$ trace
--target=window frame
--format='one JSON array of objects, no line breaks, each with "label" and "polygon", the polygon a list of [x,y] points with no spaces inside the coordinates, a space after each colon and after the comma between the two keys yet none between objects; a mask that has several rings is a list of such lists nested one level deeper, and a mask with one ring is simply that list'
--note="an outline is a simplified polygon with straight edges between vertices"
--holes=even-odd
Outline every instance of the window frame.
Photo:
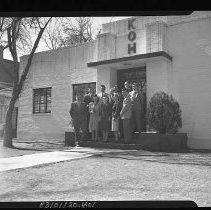
[{"label": "window frame", "polygon": [[[74,92],[75,88],[81,85],[81,86],[85,86],[94,85],[95,87],[93,91],[93,92],[97,93],[96,92],[97,83],[95,82],[89,82],[87,83],[78,83],[72,84],[72,101],[75,101],[75,97],[77,93],[75,94]],[[86,91],[85,89],[84,91]]]},{"label": "window frame", "polygon": [[[33,106],[32,113],[35,114],[40,114],[51,113],[51,108],[49,111],[49,107],[51,107],[51,101],[52,91],[52,87],[46,87],[44,88],[39,88],[33,89]],[[44,105],[44,111],[41,111],[41,106]],[[43,102],[41,102],[41,96],[43,96],[44,97]],[[35,111],[36,104],[38,107],[38,111]],[[39,99],[35,100],[36,96],[37,93],[37,98]],[[50,103],[48,99],[48,98],[50,97]],[[50,91],[49,93],[47,92]]]}]

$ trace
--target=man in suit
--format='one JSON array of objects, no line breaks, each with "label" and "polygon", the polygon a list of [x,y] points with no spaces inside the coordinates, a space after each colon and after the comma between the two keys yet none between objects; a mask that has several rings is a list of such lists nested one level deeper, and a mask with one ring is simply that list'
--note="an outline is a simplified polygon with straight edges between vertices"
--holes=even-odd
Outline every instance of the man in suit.
[{"label": "man in suit", "polygon": [[[109,96],[110,95],[105,92],[106,88],[105,85],[101,85],[101,92],[97,94],[97,95],[99,99],[99,105],[101,106],[103,102],[103,98],[104,96],[110,98]],[[101,139],[102,135],[102,123],[103,122],[99,121],[99,136]]]},{"label": "man in suit", "polygon": [[109,93],[108,95],[105,91],[106,89],[105,85],[101,85],[101,92],[96,95],[99,97],[99,101],[100,105],[102,102],[102,98],[105,96],[107,96],[109,99]]},{"label": "man in suit", "polygon": [[140,134],[142,130],[142,123],[143,103],[143,97],[142,93],[138,90],[138,86],[137,83],[133,83],[132,86],[132,90],[129,94],[130,97],[132,102],[132,118],[133,124],[132,122],[133,128],[134,131],[135,127]]},{"label": "man in suit", "polygon": [[[72,122],[74,129],[75,135],[75,137],[76,145],[78,141],[83,140],[85,140],[87,136],[87,108],[85,102],[83,102],[83,97],[79,95],[76,96],[76,101],[74,101],[71,105],[70,112],[69,110],[70,115],[72,118]],[[80,129],[82,130],[82,135],[81,139],[79,135]]]}]

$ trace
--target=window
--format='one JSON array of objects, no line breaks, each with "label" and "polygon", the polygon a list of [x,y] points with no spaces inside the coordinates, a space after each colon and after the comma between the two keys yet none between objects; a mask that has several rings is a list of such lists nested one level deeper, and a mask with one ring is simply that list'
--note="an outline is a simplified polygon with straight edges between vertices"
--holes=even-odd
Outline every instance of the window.
[{"label": "window", "polygon": [[96,93],[96,82],[91,82],[93,83],[85,83],[77,84],[73,84],[73,101],[75,101],[76,94],[77,96],[78,94],[82,96],[84,96],[85,95],[87,90],[89,89],[87,88],[91,88],[93,93]]},{"label": "window", "polygon": [[33,92],[33,113],[51,113],[51,88],[42,88],[38,89],[34,89]]}]

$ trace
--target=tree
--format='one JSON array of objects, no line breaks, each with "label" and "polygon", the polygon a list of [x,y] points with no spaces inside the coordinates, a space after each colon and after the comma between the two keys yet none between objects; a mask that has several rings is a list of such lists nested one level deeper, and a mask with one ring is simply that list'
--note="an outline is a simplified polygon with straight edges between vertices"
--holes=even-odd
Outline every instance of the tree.
[{"label": "tree", "polygon": [[46,48],[48,48],[50,50],[55,50],[61,47],[63,47],[62,38],[62,24],[65,18],[63,17],[55,17],[51,22],[46,28],[44,33],[42,37],[42,40],[45,44]]},{"label": "tree", "polygon": [[81,43],[87,42],[93,40],[93,38],[91,18],[87,17],[78,17],[74,18],[66,18],[62,26],[63,34],[63,36],[59,38],[63,46],[71,46],[72,44]]},{"label": "tree", "polygon": [[[48,18],[32,17],[28,18],[22,17],[13,17],[11,18],[1,18],[0,23],[1,43],[4,43],[5,50],[8,47],[13,59],[14,65],[13,69],[14,75],[12,95],[7,112],[6,117],[3,146],[8,147],[13,147],[12,142],[12,115],[14,108],[15,104],[21,93],[23,89],[26,78],[29,72],[33,57],[36,50],[38,46],[42,36],[47,26],[52,18]],[[22,47],[23,51],[27,48],[28,51],[30,51],[26,64],[20,76],[19,73],[18,50]],[[30,37],[30,31],[32,31],[37,35],[34,42],[32,45],[32,40]]]},{"label": "tree", "polygon": [[93,29],[92,25],[91,18],[87,17],[57,17],[47,26],[45,31],[42,37],[42,41],[45,43],[46,47],[50,50],[55,50],[59,48],[64,47],[70,46],[74,44],[87,42],[93,40],[93,32],[92,34]]}]

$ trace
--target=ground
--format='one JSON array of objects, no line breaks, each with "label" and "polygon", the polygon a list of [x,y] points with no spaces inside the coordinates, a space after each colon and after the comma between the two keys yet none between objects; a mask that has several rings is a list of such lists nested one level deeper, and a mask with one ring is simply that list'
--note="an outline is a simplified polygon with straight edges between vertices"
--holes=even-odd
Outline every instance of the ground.
[{"label": "ground", "polygon": [[110,149],[109,152],[95,153],[91,157],[48,164],[2,172],[0,174],[0,187],[1,185],[0,198],[1,201],[27,201],[84,200],[194,200],[198,206],[211,206],[211,153],[168,153],[150,152],[141,150],[137,151],[117,151]]},{"label": "ground", "polygon": [[12,157],[24,155],[37,153],[50,151],[54,151],[63,150],[68,148],[70,147],[65,147],[63,146],[65,145],[60,142],[48,142],[40,140],[36,142],[25,141],[21,141],[13,140],[13,146],[16,147],[12,149],[1,146],[3,145],[3,139],[0,139],[0,158],[3,158]]}]

